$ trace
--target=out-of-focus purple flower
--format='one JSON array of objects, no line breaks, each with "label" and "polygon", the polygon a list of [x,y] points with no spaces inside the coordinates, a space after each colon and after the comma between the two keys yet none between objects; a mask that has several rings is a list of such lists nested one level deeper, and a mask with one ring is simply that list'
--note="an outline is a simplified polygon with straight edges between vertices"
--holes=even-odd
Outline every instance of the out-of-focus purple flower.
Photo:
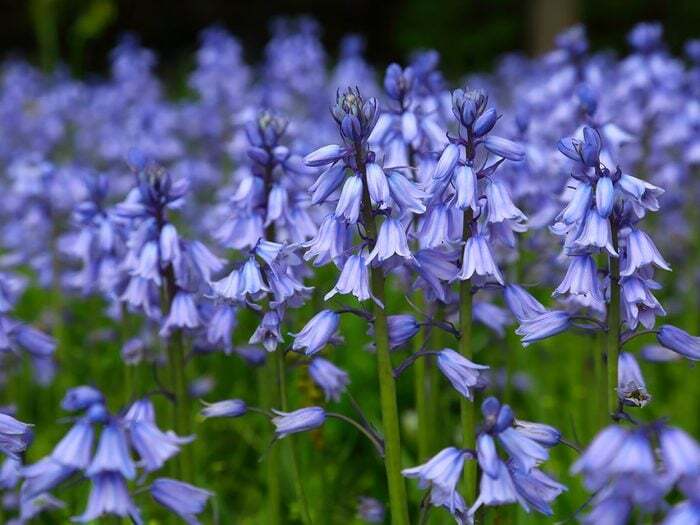
[{"label": "out-of-focus purple flower", "polygon": [[91,476],[92,487],[85,512],[80,516],[73,518],[74,522],[87,523],[107,514],[123,517],[130,517],[137,525],[142,523],[141,517],[128,492],[128,488],[124,477],[117,472],[111,471],[101,471]]},{"label": "out-of-focus purple flower", "polygon": [[377,499],[365,496],[361,496],[359,499],[357,510],[358,517],[362,520],[368,523],[383,523],[385,516],[385,506]]},{"label": "out-of-focus purple flower", "polygon": [[276,438],[280,439],[290,434],[312,430],[320,427],[324,424],[326,415],[324,409],[320,407],[306,407],[290,412],[273,411],[277,416],[271,419],[276,428],[275,432]]},{"label": "out-of-focus purple flower", "polygon": [[675,352],[688,359],[695,361],[700,360],[700,337],[692,336],[683,330],[671,325],[662,325],[657,333],[657,341],[664,347]]},{"label": "out-of-focus purple flower", "polygon": [[229,399],[211,403],[204,403],[205,407],[201,411],[202,416],[206,418],[232,418],[239,417],[247,413],[247,405],[243,400],[237,399]]},{"label": "out-of-focus purple flower", "polygon": [[666,471],[675,480],[685,476],[689,478],[696,476],[700,476],[700,445],[692,437],[682,430],[674,427],[665,426],[661,429],[659,437],[661,449],[661,453]]},{"label": "out-of-focus purple flower", "polygon": [[83,410],[96,403],[104,403],[104,395],[98,390],[89,386],[79,386],[69,389],[61,402],[61,408],[68,411],[74,411]]},{"label": "out-of-focus purple flower", "polygon": [[86,469],[90,463],[92,452],[94,433],[91,422],[86,418],[81,418],[62,439],[54,448],[51,454],[52,458],[63,465],[77,469]]},{"label": "out-of-focus purple flower", "polygon": [[[129,448],[125,434],[118,422],[114,421],[106,426],[102,431],[95,455],[85,472],[87,476],[100,478],[100,475],[106,473],[113,473],[121,479],[125,478],[129,479],[133,479],[136,473],[135,466],[129,452]],[[97,490],[94,485],[93,490]]]},{"label": "out-of-focus purple flower", "polygon": [[345,390],[350,381],[347,373],[329,361],[323,358],[315,357],[309,365],[309,374],[314,382],[324,391],[326,401],[330,400],[339,401],[342,394]]},{"label": "out-of-focus purple flower", "polygon": [[387,316],[387,323],[388,327],[390,348],[395,349],[403,345],[412,339],[417,334],[420,329],[420,326],[415,317],[409,314],[397,314],[393,315]]},{"label": "out-of-focus purple flower", "polygon": [[150,493],[154,500],[180,517],[189,525],[197,525],[200,523],[195,516],[203,512],[208,500],[212,495],[212,493],[184,482],[168,478],[158,478],[150,485]]},{"label": "out-of-focus purple flower", "polygon": [[24,451],[32,440],[33,436],[31,425],[26,424],[6,414],[0,413],[0,451],[9,456],[14,457]]}]

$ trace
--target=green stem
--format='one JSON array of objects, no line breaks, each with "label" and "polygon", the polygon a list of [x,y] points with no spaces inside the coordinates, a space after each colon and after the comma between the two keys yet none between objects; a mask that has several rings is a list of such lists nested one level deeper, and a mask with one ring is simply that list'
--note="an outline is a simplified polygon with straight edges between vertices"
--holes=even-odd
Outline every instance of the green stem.
[{"label": "green stem", "polygon": [[[473,357],[472,338],[472,296],[470,280],[461,280],[459,290],[459,319],[460,337],[458,345],[459,353],[471,361]],[[461,397],[460,402],[460,410],[463,440],[463,448],[475,449],[476,420],[475,404]],[[475,501],[477,494],[477,473],[476,462],[471,461],[465,463],[463,479],[464,491],[467,500]],[[472,211],[468,210],[464,215],[463,230],[463,241],[467,241],[471,233]]]},{"label": "green stem", "polygon": [[[180,436],[192,436],[191,402],[187,387],[186,366],[186,355],[184,339],[184,335],[181,330],[175,330],[166,341],[166,352],[168,364],[168,370],[171,392],[174,397],[171,407],[171,419],[174,432]],[[193,442],[183,448],[175,459],[173,468],[181,480],[194,483],[194,459]],[[170,265],[165,272],[165,285],[163,297],[163,304],[170,310],[177,289],[173,269]]]},{"label": "green stem", "polygon": [[[380,395],[380,402],[385,443],[385,468],[387,477],[390,505],[391,521],[393,525],[409,525],[409,518],[405,485],[401,472],[401,452],[399,418],[395,383],[389,348],[387,317],[384,308],[377,303],[385,304],[385,278],[380,268],[370,269],[371,277],[371,289],[377,301],[372,301],[372,311],[374,319],[374,336],[377,360],[377,366]],[[377,229],[372,211],[366,176],[365,160],[358,154],[357,162],[363,178],[363,200],[362,205],[363,223],[368,238],[372,246],[377,237]]]},{"label": "green stem", "polygon": [[[620,338],[620,295],[619,272],[619,257],[610,257],[609,262],[610,274],[609,272],[610,284],[610,301],[607,313],[607,326],[608,328],[606,341],[607,359],[607,407],[608,415],[615,414],[618,404],[618,395],[616,390],[618,379],[618,361]],[[617,224],[613,223],[611,228],[612,232],[612,244],[619,253]]]},{"label": "green stem", "polygon": [[596,402],[597,406],[596,413],[595,429],[592,430],[594,434],[599,430],[606,426],[608,421],[607,396],[607,391],[608,379],[606,375],[606,369],[605,362],[607,351],[608,342],[606,333],[597,334],[598,344],[594,345],[593,352],[594,375],[597,387]]},{"label": "green stem", "polygon": [[[312,520],[307,499],[301,477],[298,453],[295,444],[295,436],[289,436],[287,441],[292,462],[293,478],[297,494],[301,507],[303,522],[307,525],[312,525]],[[286,378],[284,357],[285,355],[284,348],[280,347],[275,353],[277,364],[277,370],[281,407],[282,411],[288,411],[288,403],[286,389]]]},{"label": "green stem", "polygon": [[[428,402],[426,388],[426,363],[424,359],[418,359],[413,366],[414,376],[415,403],[417,414],[418,456],[419,462],[425,461],[430,453],[430,432],[431,426],[429,421],[428,406]],[[415,335],[413,343],[414,347],[414,353],[420,351],[423,347],[426,337],[426,333],[429,333],[429,327],[425,326]],[[415,304],[420,308],[424,307],[423,293],[417,292],[414,297]]]},{"label": "green stem", "polygon": [[[267,492],[267,522],[271,525],[279,525],[281,522],[281,470],[279,455],[279,447],[271,447],[266,454],[265,484]],[[265,366],[259,369],[258,374],[258,378],[259,398],[262,406],[266,409],[273,407],[274,401],[277,398],[276,393],[277,382],[273,366],[275,365],[274,360],[269,355]],[[262,432],[268,432],[267,428]]]}]

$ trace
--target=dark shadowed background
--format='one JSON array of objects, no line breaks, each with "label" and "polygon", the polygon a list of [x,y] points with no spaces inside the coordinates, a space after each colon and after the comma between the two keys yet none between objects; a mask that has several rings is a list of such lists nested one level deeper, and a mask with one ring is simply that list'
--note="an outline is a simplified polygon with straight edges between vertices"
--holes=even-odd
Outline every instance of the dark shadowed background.
[{"label": "dark shadowed background", "polygon": [[369,61],[378,65],[405,59],[410,51],[419,48],[435,48],[442,54],[444,71],[452,78],[471,70],[488,68],[499,55],[507,51],[522,50],[533,53],[547,49],[559,29],[578,21],[586,24],[593,47],[624,50],[626,32],[638,21],[659,20],[665,25],[668,44],[677,52],[686,39],[696,33],[700,17],[700,3],[696,0],[656,0],[642,1],[620,0],[475,0],[274,0],[252,1],[222,0],[0,0],[0,53],[21,55],[49,67],[58,59],[69,64],[76,73],[103,72],[108,64],[109,52],[121,34],[128,31],[138,34],[145,45],[157,51],[162,72],[167,76],[189,66],[201,29],[212,24],[224,25],[242,41],[249,62],[258,59],[268,38],[270,21],[276,17],[309,14],[322,25],[324,42],[331,53],[335,53],[342,36],[350,32],[365,35]]}]

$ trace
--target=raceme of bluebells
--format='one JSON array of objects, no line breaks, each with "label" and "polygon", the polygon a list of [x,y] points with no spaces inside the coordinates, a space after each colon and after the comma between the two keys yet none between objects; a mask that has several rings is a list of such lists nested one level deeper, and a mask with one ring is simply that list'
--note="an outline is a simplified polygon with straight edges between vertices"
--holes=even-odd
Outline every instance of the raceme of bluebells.
[{"label": "raceme of bluebells", "polygon": [[[310,18],[274,21],[261,65],[247,64],[239,41],[220,26],[203,30],[184,98],[173,99],[156,74],[157,57],[133,36],[123,37],[112,52],[108,78],[74,79],[63,67],[47,74],[20,60],[5,61],[0,68],[0,174],[4,190],[0,217],[0,381],[6,394],[0,412],[2,522],[27,523],[43,512],[87,523],[110,515],[142,523],[166,511],[191,524],[206,520],[209,498],[230,499],[226,488],[219,489],[210,460],[224,449],[215,432],[241,430],[235,447],[255,449],[265,466],[240,493],[261,507],[257,522],[282,523],[288,510],[307,525],[330,505],[304,495],[310,469],[348,452],[345,432],[355,432],[374,453],[370,478],[352,479],[351,513],[364,522],[406,524],[445,511],[461,524],[506,519],[499,507],[509,504],[550,517],[568,504],[582,523],[626,523],[643,519],[670,525],[700,522],[700,446],[668,410],[679,401],[643,372],[652,366],[700,360],[700,337],[694,335],[700,281],[697,201],[700,196],[700,40],[687,42],[685,60],[668,50],[659,23],[638,24],[627,37],[631,50],[625,57],[591,51],[582,26],[558,34],[552,51],[540,57],[506,55],[492,72],[470,75],[458,90],[441,74],[437,51],[418,51],[406,65],[391,64],[381,73],[366,62],[362,37],[344,37],[337,61],[321,45],[321,27]],[[515,418],[538,407],[527,402],[534,393],[551,405],[546,379],[521,366],[551,338],[567,331],[585,337],[591,363],[571,372],[590,392],[596,424],[581,431],[589,443],[567,436],[570,421],[550,421],[560,428]],[[581,477],[590,500],[560,502],[585,497],[563,483],[550,449],[562,443],[571,449],[570,473]],[[466,435],[457,434],[455,402],[480,414]],[[25,362],[30,364],[38,394],[29,408],[26,404]],[[548,354],[546,366],[576,367],[563,350]],[[377,359],[378,384],[367,383],[364,351]],[[110,372],[123,392],[103,387],[106,362],[124,367]],[[465,297],[471,319],[487,327],[464,333]],[[417,479],[423,499],[405,490],[403,478]],[[441,423],[427,430],[421,400]],[[113,343],[122,350],[113,362],[99,352]],[[52,402],[67,388],[58,417]],[[190,406],[192,397],[202,399],[199,417]],[[83,511],[75,508],[76,494],[86,495]],[[567,412],[566,397],[557,398],[557,410]],[[523,346],[512,344],[512,322]],[[102,308],[77,318],[80,308]]]}]

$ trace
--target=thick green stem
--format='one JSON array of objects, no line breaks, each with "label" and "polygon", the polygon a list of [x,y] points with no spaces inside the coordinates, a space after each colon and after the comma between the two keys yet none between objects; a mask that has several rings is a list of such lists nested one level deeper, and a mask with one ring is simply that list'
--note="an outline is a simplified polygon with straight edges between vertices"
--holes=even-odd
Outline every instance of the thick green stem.
[{"label": "thick green stem", "polygon": [[[607,327],[608,327],[606,344],[607,354],[607,383],[606,387],[607,393],[607,409],[609,415],[616,413],[618,402],[617,386],[618,376],[618,361],[620,338],[620,295],[619,272],[619,257],[609,257],[610,300],[607,313]],[[612,229],[612,243],[619,254],[618,239],[618,230],[616,225],[613,220]]]},{"label": "thick green stem", "polygon": [[[385,304],[385,279],[381,268],[370,269],[371,277],[371,289],[377,301],[372,301],[372,310],[374,321],[374,339],[376,351],[382,421],[385,443],[385,466],[388,485],[391,519],[392,525],[409,525],[409,518],[405,485],[401,472],[401,452],[399,418],[395,383],[389,348],[387,317],[384,308],[377,303]],[[371,207],[371,202],[368,189],[364,159],[358,155],[358,164],[361,170],[364,185],[362,208],[364,226],[369,240],[372,245],[377,237],[377,230]]]},{"label": "thick green stem", "polygon": [[[311,525],[312,521],[308,503],[301,477],[298,454],[295,442],[295,436],[289,436],[287,440],[289,452],[292,460],[293,480],[301,508],[302,518],[303,522],[307,525]],[[280,396],[281,410],[288,411],[288,405],[286,389],[286,378],[284,357],[285,355],[284,348],[280,347],[275,353],[277,364],[278,383]]]},{"label": "thick green stem", "polygon": [[[418,359],[413,366],[414,376],[415,403],[417,415],[418,455],[419,462],[422,462],[427,459],[430,453],[430,433],[431,427],[429,419],[427,394],[426,387],[426,361],[423,359]],[[414,352],[420,351],[424,344],[426,337],[426,332],[429,332],[428,327],[423,327],[414,338]],[[421,309],[424,305],[422,293],[416,292],[414,299],[415,304]]]},{"label": "thick green stem", "polygon": [[[460,337],[458,345],[459,353],[469,360],[473,359],[472,336],[472,298],[471,283],[469,279],[460,281],[459,294],[459,323]],[[461,397],[460,402],[460,408],[463,442],[463,448],[475,449],[476,422],[475,403]],[[465,463],[463,479],[464,491],[467,501],[474,501],[477,496],[477,469],[476,462],[470,461]],[[463,232],[463,241],[467,241],[471,233],[472,211],[468,210],[464,215]]]}]

